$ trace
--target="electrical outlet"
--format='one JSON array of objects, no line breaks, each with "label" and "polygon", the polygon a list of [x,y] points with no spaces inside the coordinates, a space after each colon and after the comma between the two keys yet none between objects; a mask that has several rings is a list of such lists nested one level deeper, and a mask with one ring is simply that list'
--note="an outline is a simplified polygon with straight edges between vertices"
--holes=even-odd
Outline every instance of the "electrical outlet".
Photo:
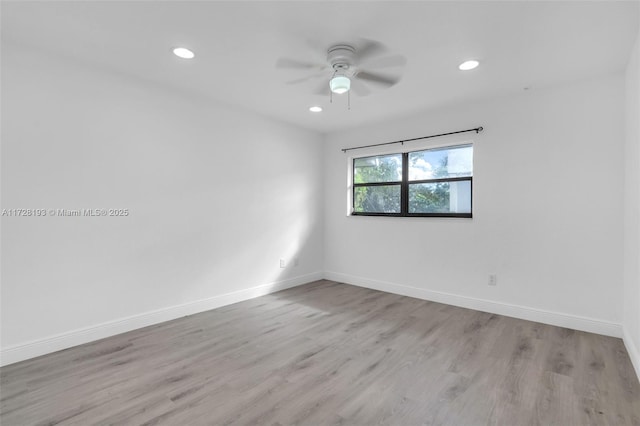
[{"label": "electrical outlet", "polygon": [[286,266],[286,264],[285,259],[280,259],[280,268],[285,268]]},{"label": "electrical outlet", "polygon": [[491,274],[489,275],[488,284],[490,286],[496,286],[497,284],[497,275],[495,274]]}]

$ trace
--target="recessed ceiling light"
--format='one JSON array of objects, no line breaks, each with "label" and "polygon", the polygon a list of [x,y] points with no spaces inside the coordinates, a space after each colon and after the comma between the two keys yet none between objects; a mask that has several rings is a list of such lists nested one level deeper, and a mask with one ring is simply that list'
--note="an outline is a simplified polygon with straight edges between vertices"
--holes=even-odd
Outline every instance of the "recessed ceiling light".
[{"label": "recessed ceiling light", "polygon": [[183,59],[191,59],[195,56],[194,52],[186,48],[182,47],[178,47],[173,49],[173,53],[177,56]]},{"label": "recessed ceiling light", "polygon": [[314,112],[321,112],[323,109],[319,106],[313,106],[309,108],[309,111]]},{"label": "recessed ceiling light", "polygon": [[464,71],[471,70],[475,68],[479,65],[479,62],[476,60],[469,60],[464,62],[459,65],[459,69]]}]

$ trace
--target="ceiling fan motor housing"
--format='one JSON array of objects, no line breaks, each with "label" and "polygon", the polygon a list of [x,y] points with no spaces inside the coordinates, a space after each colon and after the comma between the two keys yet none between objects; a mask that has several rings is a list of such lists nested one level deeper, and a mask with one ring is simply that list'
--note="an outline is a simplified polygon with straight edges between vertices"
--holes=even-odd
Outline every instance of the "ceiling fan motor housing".
[{"label": "ceiling fan motor housing", "polygon": [[349,69],[354,63],[354,58],[355,50],[352,46],[344,44],[340,44],[332,46],[328,50],[327,55],[327,59],[335,71],[345,71]]}]

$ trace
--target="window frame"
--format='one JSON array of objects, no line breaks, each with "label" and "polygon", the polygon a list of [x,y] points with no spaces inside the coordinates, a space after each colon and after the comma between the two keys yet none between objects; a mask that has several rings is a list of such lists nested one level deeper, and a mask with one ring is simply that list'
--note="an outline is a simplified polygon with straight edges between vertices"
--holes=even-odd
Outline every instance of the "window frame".
[{"label": "window frame", "polygon": [[[469,218],[473,218],[473,170],[471,176],[463,176],[444,178],[425,179],[409,181],[409,156],[411,153],[431,150],[452,149],[459,148],[467,146],[474,147],[472,142],[417,149],[401,152],[392,152],[376,154],[369,154],[357,157],[350,157],[349,180],[351,188],[349,203],[349,216],[406,217]],[[470,189],[470,213],[409,213],[409,186],[413,184],[435,183],[448,182],[458,182],[461,181],[469,181]],[[356,168],[355,163],[357,159],[401,154],[402,162],[402,172],[401,181],[378,182],[362,183],[355,183],[354,176]],[[362,187],[383,186],[389,186],[392,185],[400,185],[400,213],[370,212],[356,212],[354,208],[356,188]]]}]

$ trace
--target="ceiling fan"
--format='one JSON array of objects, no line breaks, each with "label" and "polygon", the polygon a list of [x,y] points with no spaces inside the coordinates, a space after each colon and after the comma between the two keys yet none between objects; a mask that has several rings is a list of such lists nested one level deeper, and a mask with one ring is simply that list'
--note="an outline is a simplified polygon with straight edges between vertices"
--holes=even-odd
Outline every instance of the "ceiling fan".
[{"label": "ceiling fan", "polygon": [[335,44],[328,48],[326,63],[320,63],[306,62],[288,58],[279,58],[275,65],[279,68],[307,70],[313,74],[286,83],[295,84],[321,79],[321,83],[313,93],[317,94],[343,94],[351,91],[360,96],[370,95],[373,86],[380,88],[387,88],[399,83],[400,75],[371,70],[399,67],[406,64],[406,58],[401,55],[384,56],[388,49],[378,42],[371,40],[361,40],[360,43],[349,44],[345,43]]}]

